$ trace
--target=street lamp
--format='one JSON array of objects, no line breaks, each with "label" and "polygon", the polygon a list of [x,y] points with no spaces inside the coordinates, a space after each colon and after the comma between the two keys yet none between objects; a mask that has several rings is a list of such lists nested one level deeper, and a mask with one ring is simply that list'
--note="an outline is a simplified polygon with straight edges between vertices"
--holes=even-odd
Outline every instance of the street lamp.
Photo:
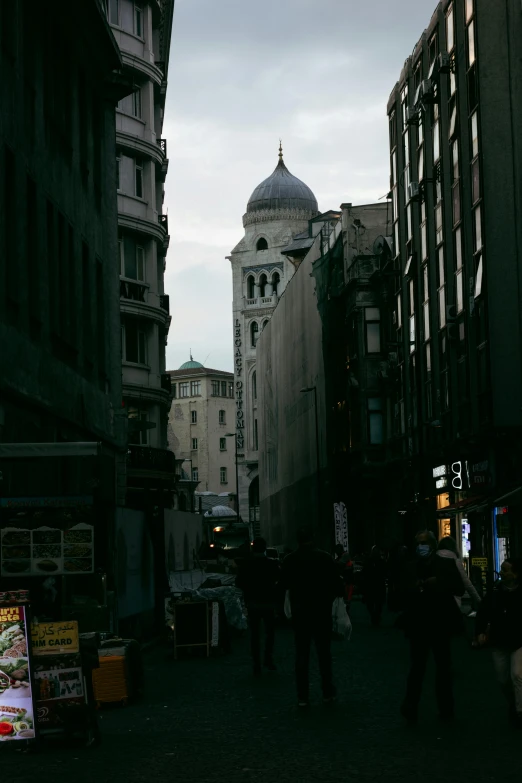
[{"label": "street lamp", "polygon": [[315,424],[316,448],[316,469],[317,491],[317,509],[319,530],[321,523],[321,490],[320,467],[319,427],[317,401],[317,390],[316,386],[300,389],[300,393],[308,393],[313,392],[314,396]]},{"label": "street lamp", "polygon": [[241,520],[240,514],[239,497],[239,490],[238,467],[238,462],[237,439],[237,433],[225,433],[225,437],[235,437],[235,459],[236,481],[236,490],[237,506],[237,510],[238,520]]}]

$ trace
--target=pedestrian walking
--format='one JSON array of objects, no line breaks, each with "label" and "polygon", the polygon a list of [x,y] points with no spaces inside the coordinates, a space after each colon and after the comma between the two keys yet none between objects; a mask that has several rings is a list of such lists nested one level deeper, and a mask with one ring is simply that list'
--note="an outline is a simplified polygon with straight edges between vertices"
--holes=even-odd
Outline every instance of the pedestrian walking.
[{"label": "pedestrian walking", "polygon": [[463,621],[461,612],[453,596],[463,596],[464,586],[454,559],[436,556],[437,542],[433,532],[423,531],[416,535],[416,557],[411,566],[410,583],[406,599],[407,605],[403,620],[403,626],[410,645],[410,669],[408,677],[406,696],[401,709],[402,715],[410,722],[416,722],[428,657],[433,654],[436,670],[436,696],[440,718],[446,721],[454,718],[454,703],[451,661],[451,637],[463,630]]},{"label": "pedestrian walking", "polygon": [[281,585],[289,592],[292,620],[295,638],[295,662],[298,704],[299,708],[306,708],[309,703],[309,664],[312,641],[315,645],[321,676],[324,702],[328,703],[334,700],[336,693],[333,681],[331,653],[332,621],[332,605],[335,598],[344,596],[345,586],[331,555],[314,547],[312,530],[303,527],[297,534],[298,546],[297,550],[287,556],[283,562]]},{"label": "pedestrian walking", "polygon": [[476,621],[476,632],[479,645],[483,646],[488,643],[492,646],[493,660],[498,681],[507,698],[509,709],[509,718],[518,728],[522,728],[522,558],[509,558],[501,565],[501,580],[484,598],[478,610]]},{"label": "pedestrian walking", "polygon": [[350,614],[351,603],[354,590],[354,564],[348,551],[345,551],[341,543],[335,545],[335,562],[345,586],[345,592],[344,597],[347,613]]},{"label": "pedestrian walking", "polygon": [[280,567],[278,561],[266,557],[267,545],[265,539],[259,537],[253,540],[251,556],[243,560],[239,567],[239,571],[236,580],[236,586],[242,590],[247,609],[251,640],[251,650],[254,676],[260,676],[262,672],[261,641],[261,626],[264,625],[265,634],[264,667],[271,671],[277,671],[273,658],[275,638],[275,613],[280,575]]},{"label": "pedestrian walking", "polygon": [[[460,558],[456,542],[452,537],[448,536],[440,539],[437,550],[437,556],[450,559],[455,561],[458,570],[465,590],[469,596],[473,609],[477,610],[482,600],[478,592],[472,583]],[[460,609],[462,601],[461,596],[455,596],[455,599]]]},{"label": "pedestrian walking", "polygon": [[371,551],[370,557],[365,564],[361,573],[361,590],[364,602],[369,612],[372,625],[376,627],[381,623],[382,610],[386,600],[386,585],[387,567],[382,552],[378,546],[374,546]]}]

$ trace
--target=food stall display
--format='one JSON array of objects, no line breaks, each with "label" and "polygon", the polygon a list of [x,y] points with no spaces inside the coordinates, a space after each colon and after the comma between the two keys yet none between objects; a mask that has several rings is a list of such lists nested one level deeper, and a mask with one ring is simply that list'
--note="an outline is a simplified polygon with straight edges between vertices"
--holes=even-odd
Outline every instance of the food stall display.
[{"label": "food stall display", "polygon": [[[0,547],[1,576],[30,575],[38,576],[70,574],[88,574],[94,572],[94,526],[90,524],[92,515],[92,503],[65,508],[46,506],[34,508],[29,506],[23,507],[23,503],[29,504],[29,499],[0,499],[0,503],[10,515],[6,525],[1,532]],[[19,505],[5,505],[17,500]]]},{"label": "food stall display", "polygon": [[28,633],[28,605],[4,605],[0,604],[0,742],[15,740],[27,740],[35,737],[33,696],[31,680],[30,651]]}]

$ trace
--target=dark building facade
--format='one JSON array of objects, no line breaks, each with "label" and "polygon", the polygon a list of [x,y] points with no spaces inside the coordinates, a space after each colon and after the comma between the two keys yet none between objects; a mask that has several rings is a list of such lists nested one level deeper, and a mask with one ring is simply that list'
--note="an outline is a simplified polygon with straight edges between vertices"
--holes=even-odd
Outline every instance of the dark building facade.
[{"label": "dark building facade", "polygon": [[[115,156],[115,105],[126,89],[120,78],[121,59],[101,3],[91,0],[54,3],[52,14],[40,4],[12,1],[0,4],[0,489],[0,524],[12,525],[17,515],[31,521],[30,506],[44,520],[49,513],[58,525],[70,519],[88,520],[94,541],[94,559],[82,565],[86,571],[107,573],[109,589],[114,588],[114,522],[116,506],[124,502],[117,489],[117,464],[125,459],[125,427],[121,414],[121,357],[117,247],[116,163]],[[28,558],[15,564],[21,575],[34,574]],[[2,577],[16,571],[2,552]],[[51,563],[51,572],[59,576],[63,563],[59,560]],[[33,576],[30,587],[36,598],[41,580]],[[69,571],[82,568],[77,562],[68,562]],[[69,600],[66,594],[59,596],[63,605]]]},{"label": "dark building facade", "polygon": [[429,25],[405,65],[388,101],[390,149],[393,250],[384,266],[387,281],[389,349],[397,358],[389,379],[392,437],[404,480],[399,510],[410,523],[408,533],[417,525],[427,525],[440,535],[454,534],[467,556],[494,572],[506,552],[520,551],[522,460],[522,336],[520,275],[522,256],[522,135],[519,130],[522,117],[522,66],[519,43],[522,32],[522,10],[518,0],[494,3],[484,0],[446,0],[438,5]]}]

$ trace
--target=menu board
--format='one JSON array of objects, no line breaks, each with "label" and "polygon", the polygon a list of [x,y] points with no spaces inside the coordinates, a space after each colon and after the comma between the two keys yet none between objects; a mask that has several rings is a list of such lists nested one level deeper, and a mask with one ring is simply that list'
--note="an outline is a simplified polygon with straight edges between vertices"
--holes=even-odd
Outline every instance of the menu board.
[{"label": "menu board", "polygon": [[29,658],[29,638],[26,611],[25,606],[0,606],[0,742],[35,738],[33,699]]},{"label": "menu board", "polygon": [[78,653],[73,655],[57,655],[35,660],[34,667],[34,682],[37,722],[42,728],[66,725],[70,717],[70,712],[85,705],[85,696],[83,672],[81,665],[81,657]]},{"label": "menu board", "polygon": [[70,524],[74,519],[72,514],[61,513],[60,526],[53,527],[45,525],[33,527],[34,523],[45,512],[29,512],[11,520],[10,525],[1,530],[1,576],[81,574],[94,573],[94,526],[82,522]]},{"label": "menu board", "polygon": [[37,656],[44,655],[49,655],[79,653],[79,633],[77,621],[54,622],[33,623],[31,631],[32,633],[32,648],[33,654]]}]

